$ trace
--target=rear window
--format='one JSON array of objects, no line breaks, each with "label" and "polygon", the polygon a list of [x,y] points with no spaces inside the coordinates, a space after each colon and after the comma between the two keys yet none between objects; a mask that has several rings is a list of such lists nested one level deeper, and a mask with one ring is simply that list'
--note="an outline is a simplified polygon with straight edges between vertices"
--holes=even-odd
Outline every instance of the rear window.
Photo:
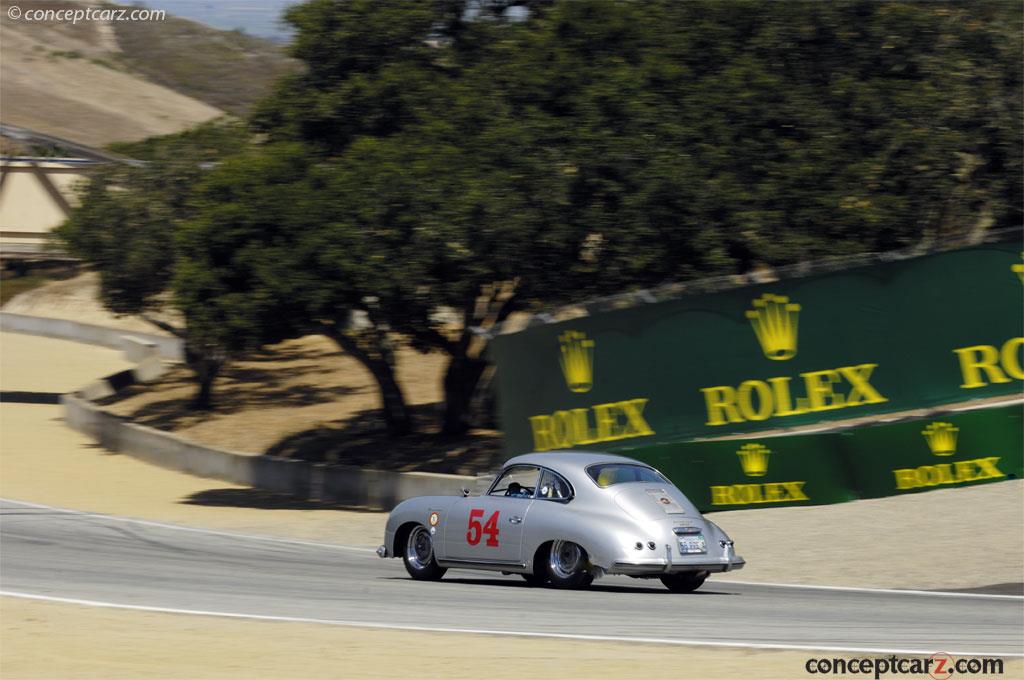
[{"label": "rear window", "polygon": [[605,488],[616,484],[634,482],[645,482],[664,483],[668,481],[659,473],[653,469],[642,465],[615,463],[591,465],[587,469],[588,474],[600,487]]}]

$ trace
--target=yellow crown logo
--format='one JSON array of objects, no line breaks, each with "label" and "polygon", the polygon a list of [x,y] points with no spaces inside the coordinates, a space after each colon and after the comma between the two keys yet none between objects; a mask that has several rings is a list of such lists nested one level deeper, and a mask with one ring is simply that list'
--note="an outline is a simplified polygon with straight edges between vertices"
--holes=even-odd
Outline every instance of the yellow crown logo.
[{"label": "yellow crown logo", "polygon": [[950,423],[938,422],[933,422],[926,427],[922,432],[932,453],[937,456],[950,456],[954,454],[956,450],[957,435],[959,430]]},{"label": "yellow crown logo", "polygon": [[[1011,265],[1011,270],[1018,274],[1020,278],[1022,283],[1024,283],[1024,263],[1019,263]],[[1022,259],[1024,259],[1024,252],[1021,252]]]},{"label": "yellow crown logo", "polygon": [[559,338],[561,349],[560,363],[567,386],[574,393],[585,393],[590,391],[593,385],[593,357],[594,341],[586,338],[585,333],[574,331],[566,331]]},{"label": "yellow crown logo", "polygon": [[767,471],[768,461],[768,457],[771,452],[765,446],[756,443],[744,444],[737,452],[743,472],[748,476],[753,477],[760,477],[765,475]]},{"label": "yellow crown logo", "polygon": [[800,309],[800,304],[790,303],[788,297],[770,294],[766,294],[752,302],[754,309],[746,311],[746,316],[750,320],[764,354],[769,360],[787,360],[795,356],[797,351],[798,316]]}]

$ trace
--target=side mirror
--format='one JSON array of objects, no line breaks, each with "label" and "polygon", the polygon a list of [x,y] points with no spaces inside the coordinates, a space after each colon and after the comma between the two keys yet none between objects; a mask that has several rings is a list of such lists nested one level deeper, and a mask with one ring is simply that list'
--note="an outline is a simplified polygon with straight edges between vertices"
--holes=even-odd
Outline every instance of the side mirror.
[{"label": "side mirror", "polygon": [[463,497],[468,497],[470,494],[470,489],[467,487],[462,487],[461,491]]}]

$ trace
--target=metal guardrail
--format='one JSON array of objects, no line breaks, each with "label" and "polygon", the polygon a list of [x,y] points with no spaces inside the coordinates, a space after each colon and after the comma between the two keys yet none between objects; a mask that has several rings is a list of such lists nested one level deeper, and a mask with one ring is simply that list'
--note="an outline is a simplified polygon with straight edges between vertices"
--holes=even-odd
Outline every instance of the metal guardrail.
[{"label": "metal guardrail", "polygon": [[[72,152],[80,158],[74,160],[97,162],[112,162],[132,164],[138,164],[142,162],[124,156],[84,145],[70,140],[25,128],[5,123],[0,123],[0,135],[17,140]],[[54,158],[53,161],[65,162],[69,159],[61,158]],[[22,157],[6,157],[14,159]]]}]

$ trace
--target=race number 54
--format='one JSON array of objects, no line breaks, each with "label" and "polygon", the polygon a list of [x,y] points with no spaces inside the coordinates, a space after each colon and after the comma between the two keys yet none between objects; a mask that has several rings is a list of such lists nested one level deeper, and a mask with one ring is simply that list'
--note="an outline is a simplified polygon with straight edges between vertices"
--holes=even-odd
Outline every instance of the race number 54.
[{"label": "race number 54", "polygon": [[496,511],[482,524],[480,520],[484,517],[484,510],[479,508],[473,508],[470,512],[466,538],[469,545],[478,545],[483,535],[488,536],[485,545],[491,547],[499,547],[499,538],[498,519],[501,511]]}]

